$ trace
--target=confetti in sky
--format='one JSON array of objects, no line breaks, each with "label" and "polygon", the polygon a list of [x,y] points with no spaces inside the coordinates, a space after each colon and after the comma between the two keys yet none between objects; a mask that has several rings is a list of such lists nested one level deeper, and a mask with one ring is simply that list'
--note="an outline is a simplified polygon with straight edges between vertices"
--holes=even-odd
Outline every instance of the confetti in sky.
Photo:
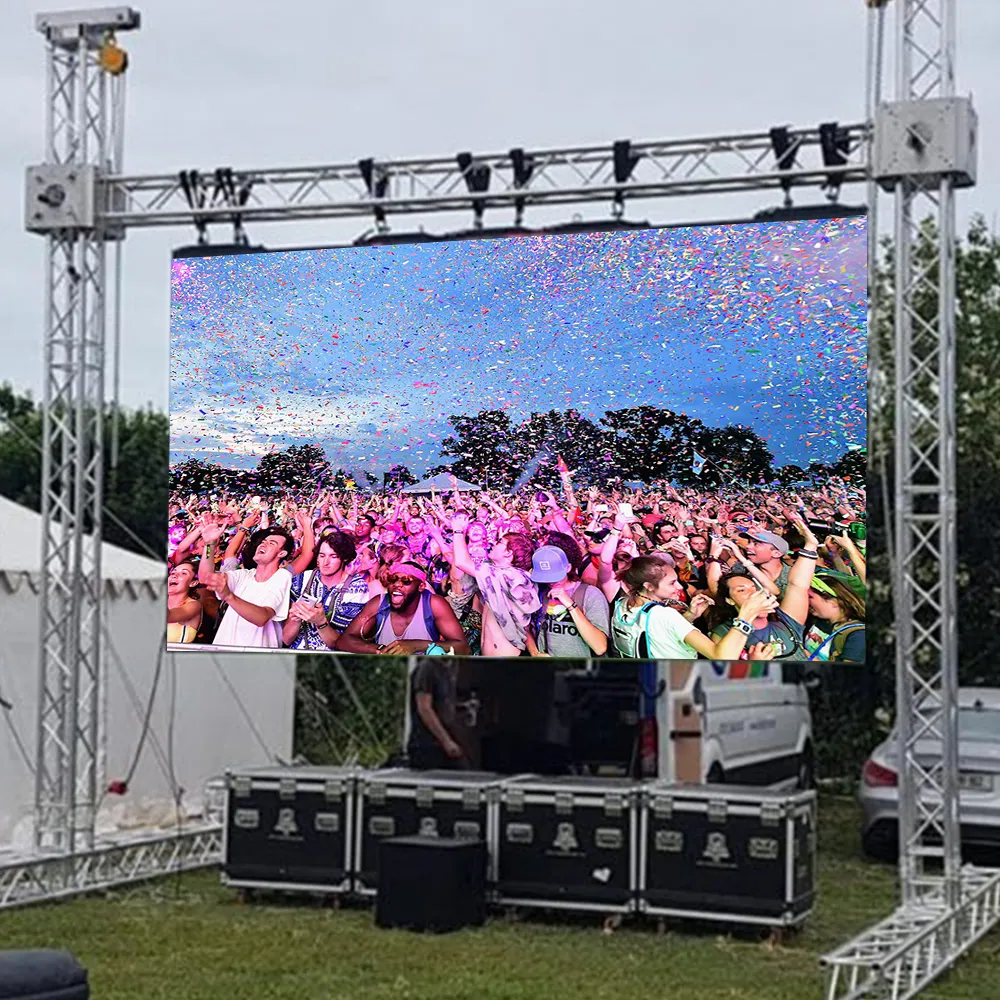
[{"label": "confetti in sky", "polygon": [[448,416],[504,409],[515,423],[537,411],[572,408],[596,421],[609,410],[647,404],[682,412],[715,426],[742,423],[764,437],[778,464],[830,461],[865,442],[867,417],[866,220],[854,218],[298,251],[179,259],[172,264],[171,347],[171,463],[197,457],[234,467],[252,467],[262,455],[296,444],[319,443],[336,469],[381,472],[400,461],[418,475],[443,461],[439,442],[451,433]]}]

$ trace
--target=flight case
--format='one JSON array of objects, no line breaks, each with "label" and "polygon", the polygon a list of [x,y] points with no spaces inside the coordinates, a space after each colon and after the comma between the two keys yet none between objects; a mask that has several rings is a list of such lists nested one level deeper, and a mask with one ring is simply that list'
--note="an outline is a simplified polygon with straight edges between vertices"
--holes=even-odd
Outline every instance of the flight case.
[{"label": "flight case", "polygon": [[497,901],[505,905],[616,913],[630,912],[635,901],[636,784],[628,779],[569,776],[545,777],[532,776],[507,780],[501,789],[497,826]]},{"label": "flight case", "polygon": [[357,784],[354,858],[355,892],[364,896],[375,896],[378,885],[378,844],[385,839],[418,835],[482,841],[486,844],[489,856],[487,879],[493,882],[495,863],[493,847],[496,797],[503,777],[494,773],[456,770],[421,771],[400,768],[367,772]]},{"label": "flight case", "polygon": [[234,887],[314,892],[333,894],[351,891],[351,859],[353,851],[354,786],[360,772],[355,768],[302,766],[250,768],[226,773],[226,800],[223,841],[223,882]]},{"label": "flight case", "polygon": [[647,783],[641,792],[638,873],[638,910],[655,915],[670,915],[730,923],[791,927],[804,921],[812,909],[815,892],[816,792],[781,792],[743,786],[711,785],[679,785],[661,781]]}]

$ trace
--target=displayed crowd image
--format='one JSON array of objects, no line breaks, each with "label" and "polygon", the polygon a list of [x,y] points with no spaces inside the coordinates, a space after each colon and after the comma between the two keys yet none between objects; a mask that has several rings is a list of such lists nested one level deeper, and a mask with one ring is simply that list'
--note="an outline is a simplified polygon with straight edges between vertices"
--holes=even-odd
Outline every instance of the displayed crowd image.
[{"label": "displayed crowd image", "polygon": [[168,638],[170,649],[238,648],[362,654],[508,657],[865,661],[866,235],[863,217],[790,222],[621,231],[191,258],[174,261],[171,330],[171,477]]}]

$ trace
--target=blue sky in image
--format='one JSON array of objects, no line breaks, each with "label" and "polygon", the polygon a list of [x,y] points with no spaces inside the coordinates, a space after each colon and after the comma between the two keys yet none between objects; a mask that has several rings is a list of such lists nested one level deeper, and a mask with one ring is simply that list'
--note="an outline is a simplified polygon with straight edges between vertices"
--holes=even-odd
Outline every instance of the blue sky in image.
[{"label": "blue sky in image", "polygon": [[744,424],[764,436],[778,464],[835,459],[851,446],[864,445],[866,430],[866,225],[862,218],[297,251],[173,261],[171,331],[171,462],[195,456],[233,466],[251,467],[265,453],[295,444],[320,443],[335,468],[378,473],[401,461],[418,474],[441,462],[440,441],[450,433],[447,416],[504,408],[515,424],[534,411],[574,408],[595,421],[607,411],[646,403],[685,412],[711,425]]}]

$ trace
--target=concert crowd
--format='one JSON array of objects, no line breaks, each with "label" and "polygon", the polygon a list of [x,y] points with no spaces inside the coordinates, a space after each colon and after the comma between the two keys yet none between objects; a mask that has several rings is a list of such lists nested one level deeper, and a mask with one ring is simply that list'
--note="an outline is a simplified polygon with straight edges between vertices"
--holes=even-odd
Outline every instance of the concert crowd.
[{"label": "concert crowd", "polygon": [[865,660],[865,490],[833,477],[825,486],[797,491],[676,489],[665,483],[642,489],[577,490],[566,472],[561,494],[533,489],[510,494],[461,488],[455,479],[442,492],[373,494],[344,490],[265,497],[171,494],[167,637],[168,643],[394,655],[435,654],[577,658],[623,657],[669,659],[834,660],[859,663]]}]

